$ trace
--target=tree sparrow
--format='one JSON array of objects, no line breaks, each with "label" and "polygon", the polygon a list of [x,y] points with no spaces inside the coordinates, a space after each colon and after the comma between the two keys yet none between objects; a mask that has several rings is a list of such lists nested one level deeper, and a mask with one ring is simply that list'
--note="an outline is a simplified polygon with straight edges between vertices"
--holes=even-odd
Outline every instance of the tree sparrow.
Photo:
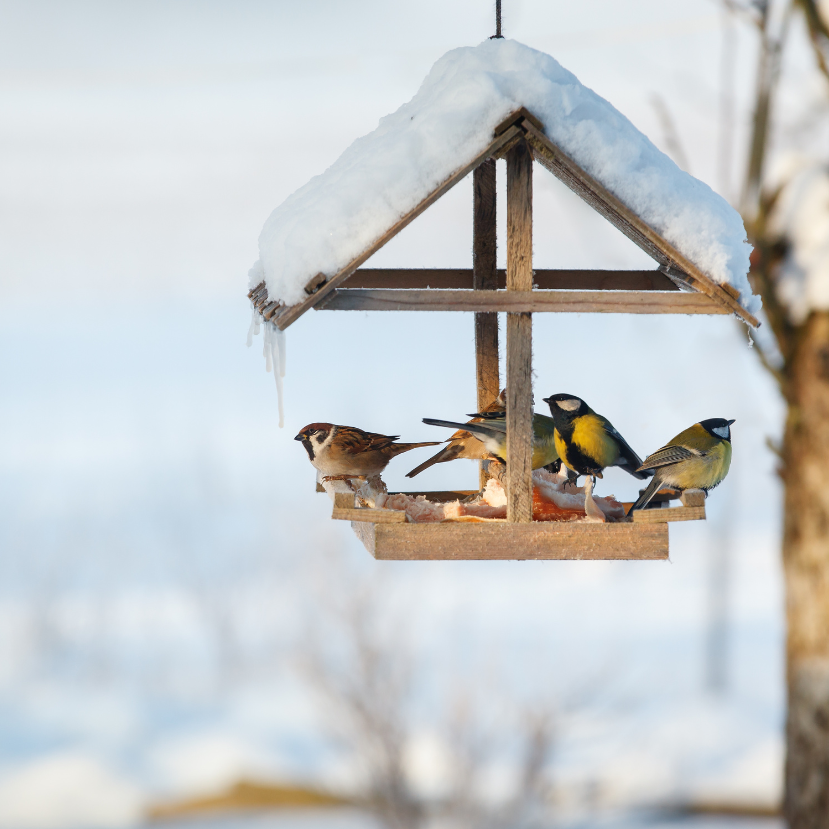
[{"label": "tree sparrow", "polygon": [[439,445],[439,442],[405,443],[395,443],[399,436],[390,436],[367,432],[357,428],[326,423],[312,423],[301,430],[294,440],[301,441],[313,466],[324,475],[323,481],[337,479],[344,480],[355,477],[369,477],[380,474],[395,456],[419,447]]}]

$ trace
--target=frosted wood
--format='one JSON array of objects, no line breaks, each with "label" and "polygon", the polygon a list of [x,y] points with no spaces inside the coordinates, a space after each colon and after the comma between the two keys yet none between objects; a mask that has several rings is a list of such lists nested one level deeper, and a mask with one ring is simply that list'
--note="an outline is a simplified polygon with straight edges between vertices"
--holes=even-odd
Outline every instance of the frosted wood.
[{"label": "frosted wood", "polygon": [[390,524],[352,524],[353,531],[371,554],[379,560],[663,560],[668,558],[668,524],[601,524],[541,522],[523,523],[496,522],[492,523]]},{"label": "frosted wood", "polygon": [[733,295],[705,274],[641,219],[622,202],[595,179],[583,170],[539,129],[525,119],[521,125],[540,163],[657,261],[668,268],[678,268],[687,275],[687,280],[696,289],[710,296],[755,328],[760,322],[739,304]]},{"label": "frosted wood", "polygon": [[521,130],[514,125],[497,137],[471,162],[451,175],[429,195],[414,208],[398,220],[395,224],[364,251],[302,302],[281,308],[273,317],[273,321],[282,331],[286,328],[336,287],[343,282],[364,262],[395,236],[412,221],[453,187],[480,164],[520,134]]}]

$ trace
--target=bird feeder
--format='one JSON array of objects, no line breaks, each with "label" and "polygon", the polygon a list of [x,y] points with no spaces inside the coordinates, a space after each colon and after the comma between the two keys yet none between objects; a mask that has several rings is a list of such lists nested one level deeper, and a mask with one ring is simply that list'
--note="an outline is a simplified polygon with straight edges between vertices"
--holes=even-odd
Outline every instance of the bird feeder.
[{"label": "bird feeder", "polygon": [[[308,311],[401,311],[474,313],[478,411],[500,393],[498,312],[506,312],[506,404],[508,465],[506,469],[507,519],[477,523],[410,523],[400,510],[357,508],[353,496],[336,493],[332,518],[350,521],[356,535],[375,558],[405,560],[470,559],[666,559],[669,551],[668,523],[706,518],[703,492],[667,493],[650,508],[634,512],[632,517],[611,523],[532,521],[532,320],[535,313],[594,313],[735,315],[755,328],[759,321],[740,303],[740,294],[731,286],[717,281],[634,209],[627,205],[550,138],[541,119],[522,106],[496,126],[483,150],[450,175],[335,273],[309,274],[304,299],[291,305],[270,300],[264,280],[247,294],[264,319],[284,330]],[[532,260],[533,160],[549,171],[656,261],[654,270],[534,270]],[[473,176],[473,260],[471,269],[374,269],[360,267],[379,249],[471,172]],[[506,272],[496,268],[496,159],[506,158],[507,224]],[[411,492],[437,502],[464,498],[469,492]]]}]

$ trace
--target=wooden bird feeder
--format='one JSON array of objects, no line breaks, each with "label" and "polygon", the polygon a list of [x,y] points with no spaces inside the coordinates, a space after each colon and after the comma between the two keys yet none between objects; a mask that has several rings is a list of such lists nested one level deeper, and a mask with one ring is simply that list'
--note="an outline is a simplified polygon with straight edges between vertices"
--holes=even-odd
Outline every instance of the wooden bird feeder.
[{"label": "wooden bird feeder", "polygon": [[[759,322],[739,303],[737,290],[717,283],[550,140],[535,116],[522,107],[497,126],[488,145],[472,162],[456,171],[334,276],[316,275],[306,286],[307,299],[290,307],[269,300],[264,281],[247,294],[263,317],[283,330],[310,309],[333,311],[458,311],[475,313],[477,403],[480,411],[499,394],[499,345],[497,312],[506,312],[507,451],[510,461],[506,470],[507,520],[481,523],[409,523],[401,510],[356,508],[353,496],[336,493],[333,518],[351,521],[354,532],[375,558],[400,560],[477,559],[667,559],[669,522],[705,519],[703,492],[665,493],[650,508],[635,512],[631,519],[610,523],[532,521],[532,314],[542,312],[665,314],[734,314],[754,328]],[[532,162],[536,160],[655,260],[656,270],[626,271],[588,270],[532,270]],[[473,173],[473,265],[471,269],[365,269],[361,265],[469,173]],[[496,163],[498,158],[507,158],[507,271],[496,268]],[[464,498],[469,492],[411,492],[438,503]],[[668,506],[677,498],[682,506]]]}]

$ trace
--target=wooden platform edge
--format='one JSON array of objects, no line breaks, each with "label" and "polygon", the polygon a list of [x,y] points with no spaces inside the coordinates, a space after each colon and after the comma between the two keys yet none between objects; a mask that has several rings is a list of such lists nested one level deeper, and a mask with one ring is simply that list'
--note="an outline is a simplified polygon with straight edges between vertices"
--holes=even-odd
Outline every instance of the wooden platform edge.
[{"label": "wooden platform edge", "polygon": [[474,524],[377,524],[352,522],[352,529],[371,555],[378,560],[416,561],[425,560],[667,560],[669,555],[667,523],[637,524],[630,522],[612,524],[572,524],[552,522],[515,523],[499,522]]},{"label": "wooden platform edge", "polygon": [[664,524],[681,521],[702,520],[706,519],[705,505],[690,507],[675,507],[638,510],[633,513],[631,517],[634,524]]}]

